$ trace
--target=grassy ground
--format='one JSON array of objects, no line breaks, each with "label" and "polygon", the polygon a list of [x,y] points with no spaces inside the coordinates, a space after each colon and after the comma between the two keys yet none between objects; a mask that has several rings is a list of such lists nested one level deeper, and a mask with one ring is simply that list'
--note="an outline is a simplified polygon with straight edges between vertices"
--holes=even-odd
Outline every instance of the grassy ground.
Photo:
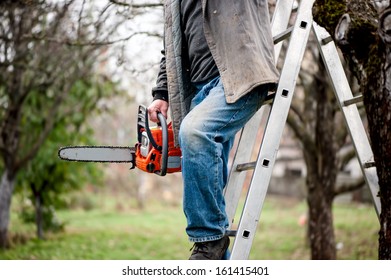
[{"label": "grassy ground", "polygon": [[[188,242],[184,231],[185,219],[180,206],[171,206],[150,202],[144,210],[139,210],[134,207],[120,207],[112,200],[99,197],[91,210],[73,210],[61,211],[57,214],[61,220],[66,222],[66,228],[65,232],[48,235],[45,241],[34,239],[34,227],[21,224],[15,212],[12,216],[11,235],[13,242],[11,249],[0,253],[0,259],[105,259],[120,260],[159,259],[163,260],[180,259],[187,259],[192,244]],[[265,203],[250,258],[255,259],[285,260],[290,259],[310,259],[309,251],[305,237],[305,226],[301,225],[302,219],[306,212],[306,203],[290,199],[268,196]],[[377,236],[378,226],[375,211],[371,205],[337,204],[334,209],[335,217],[335,228],[338,251],[338,259],[377,259]]]}]

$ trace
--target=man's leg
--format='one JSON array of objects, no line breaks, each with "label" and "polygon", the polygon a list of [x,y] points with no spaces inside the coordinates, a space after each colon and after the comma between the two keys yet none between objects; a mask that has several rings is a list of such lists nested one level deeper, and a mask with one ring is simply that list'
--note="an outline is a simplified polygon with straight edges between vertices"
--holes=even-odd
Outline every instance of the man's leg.
[{"label": "man's leg", "polygon": [[[262,103],[268,91],[260,89],[250,93],[233,104],[226,103],[222,83],[217,79],[204,86],[193,100],[192,109],[182,122],[179,137],[183,157],[182,168],[182,174],[184,182],[184,210],[188,224],[186,230],[190,240],[198,245],[213,244],[220,247],[219,243],[223,243],[222,248],[223,254],[227,246],[227,238],[225,232],[228,225],[228,221],[225,210],[225,203],[223,192],[227,179],[228,171],[227,166],[229,153],[236,134],[254,114]],[[207,249],[198,250],[202,256],[207,255]],[[217,258],[221,258],[219,253]]]}]

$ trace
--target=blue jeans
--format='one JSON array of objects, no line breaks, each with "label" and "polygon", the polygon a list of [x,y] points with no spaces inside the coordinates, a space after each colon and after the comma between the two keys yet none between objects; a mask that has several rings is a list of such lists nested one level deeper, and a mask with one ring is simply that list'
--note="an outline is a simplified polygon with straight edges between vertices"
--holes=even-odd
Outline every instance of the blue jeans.
[{"label": "blue jeans", "polygon": [[219,76],[204,85],[196,85],[198,91],[192,101],[190,113],[184,118],[179,131],[179,137],[182,153],[182,173],[184,184],[183,208],[187,221],[186,231],[191,242],[201,242],[217,240],[223,237],[229,224],[225,210],[225,202],[223,192],[228,176],[228,159],[236,134],[256,112],[262,104],[268,92],[266,86],[257,88],[232,104],[226,103],[223,86]]}]

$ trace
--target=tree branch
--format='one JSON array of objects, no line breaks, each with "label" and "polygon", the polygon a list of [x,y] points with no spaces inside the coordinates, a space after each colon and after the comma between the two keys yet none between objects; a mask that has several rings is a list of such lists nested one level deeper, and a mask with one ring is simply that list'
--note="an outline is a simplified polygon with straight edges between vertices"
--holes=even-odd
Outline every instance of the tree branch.
[{"label": "tree branch", "polygon": [[93,46],[106,46],[111,45],[129,40],[135,36],[140,35],[146,35],[148,36],[161,38],[162,36],[161,34],[157,33],[142,31],[138,32],[135,32],[130,35],[126,37],[114,40],[102,41],[86,41],[82,42],[78,41],[66,40],[58,38],[39,37],[35,35],[25,36],[26,39],[30,39],[42,41],[47,41],[49,42],[61,44],[74,47]]},{"label": "tree branch", "polygon": [[153,3],[137,4],[133,4],[122,1],[114,0],[108,0],[112,3],[121,6],[123,6],[135,8],[150,8],[161,7],[165,4],[161,3]]},{"label": "tree branch", "polygon": [[334,192],[334,197],[338,196],[338,195],[350,192],[357,190],[361,188],[365,185],[365,181],[363,177],[361,177],[361,178],[353,182],[349,183],[345,183],[338,186],[336,188]]},{"label": "tree branch", "polygon": [[312,153],[316,153],[316,148],[315,148],[313,139],[309,133],[307,131],[304,125],[298,120],[298,116],[297,115],[293,113],[291,113],[295,111],[291,111],[288,115],[287,122],[290,127],[294,132],[297,138],[298,137],[299,138],[307,150],[312,151]]},{"label": "tree branch", "polygon": [[352,159],[356,157],[356,152],[352,144],[348,148],[348,150],[344,152],[339,154],[340,170],[344,170],[343,169]]},{"label": "tree branch", "polygon": [[388,7],[390,6],[390,0],[373,0],[369,1],[371,2],[373,6],[377,11],[380,14]]}]

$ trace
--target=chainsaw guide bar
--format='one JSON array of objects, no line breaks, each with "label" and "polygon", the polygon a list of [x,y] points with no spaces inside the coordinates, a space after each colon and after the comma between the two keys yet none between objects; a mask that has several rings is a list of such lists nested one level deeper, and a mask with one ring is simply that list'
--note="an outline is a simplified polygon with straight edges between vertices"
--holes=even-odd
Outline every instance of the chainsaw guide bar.
[{"label": "chainsaw guide bar", "polygon": [[58,155],[62,160],[84,162],[99,162],[120,163],[129,162],[134,163],[135,147],[127,147],[105,146],[68,146],[68,147],[59,148]]}]

